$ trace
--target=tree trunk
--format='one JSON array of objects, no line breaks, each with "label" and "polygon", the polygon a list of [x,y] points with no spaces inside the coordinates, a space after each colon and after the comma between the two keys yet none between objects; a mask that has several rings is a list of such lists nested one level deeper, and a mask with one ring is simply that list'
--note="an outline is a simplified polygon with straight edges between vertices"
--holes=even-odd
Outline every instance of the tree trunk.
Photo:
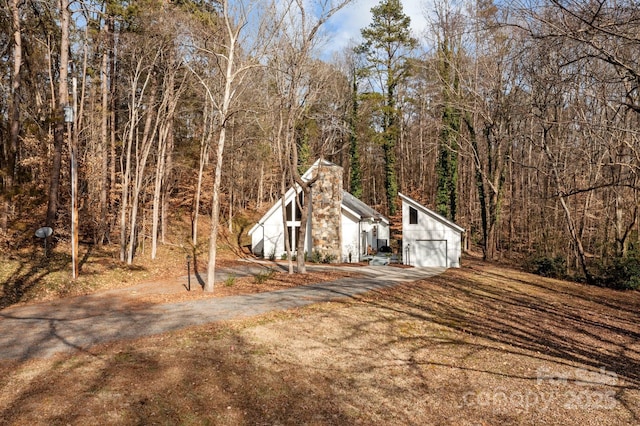
[{"label": "tree trunk", "polygon": [[106,244],[109,226],[108,213],[109,209],[108,200],[108,194],[110,193],[109,182],[109,141],[108,136],[109,114],[108,66],[109,62],[108,42],[109,30],[109,24],[105,23],[102,36],[103,47],[100,76],[101,78],[101,106],[100,129],[100,145],[99,149],[100,163],[100,179],[99,210],[102,218],[99,222],[97,240],[98,244]]},{"label": "tree trunk", "polygon": [[[213,187],[213,194],[211,222],[208,266],[207,275],[207,281],[205,284],[204,291],[211,292],[214,290],[216,258],[217,250],[217,239],[220,211],[220,197],[221,175],[223,160],[223,154],[226,135],[226,126],[223,124],[220,129],[219,140],[218,138],[215,172]],[[230,88],[226,93],[230,95]]]},{"label": "tree trunk", "polygon": [[286,211],[286,203],[285,196],[287,191],[286,188],[286,174],[283,170],[281,181],[281,207],[284,230],[283,234],[285,250],[286,251],[288,266],[288,274],[293,274],[294,272],[292,254],[292,248],[290,243],[289,234],[290,230],[287,222]]},{"label": "tree trunk", "polygon": [[312,201],[312,186],[308,186],[303,188],[304,200],[304,204],[300,203],[297,196],[296,199],[297,207],[301,209],[301,217],[300,221],[301,223],[298,234],[297,249],[297,272],[300,274],[306,274],[305,243],[307,235],[307,225],[309,218],[309,213],[311,209]]},{"label": "tree trunk", "polygon": [[[131,210],[129,224],[129,235],[127,257],[127,264],[132,264],[137,240],[137,217],[139,206],[139,201],[144,181],[144,175],[148,156],[155,137],[158,125],[160,108],[154,112],[158,86],[157,80],[154,75],[151,79],[150,95],[146,110],[147,117],[146,118],[141,142],[136,151],[140,155],[137,158],[136,165],[134,185],[132,192],[132,197]],[[154,121],[154,114],[155,112],[155,124],[152,130],[152,124]]]},{"label": "tree trunk", "polygon": [[62,161],[62,149],[64,142],[64,122],[62,115],[63,109],[68,103],[68,88],[69,36],[70,13],[69,10],[69,0],[60,0],[60,22],[61,30],[60,51],[59,74],[58,97],[57,109],[53,111],[55,125],[54,126],[54,143],[50,176],[46,222],[47,226],[53,227],[56,219],[59,201],[60,173]]},{"label": "tree trunk", "polygon": [[173,187],[171,178],[173,171],[173,161],[174,139],[174,127],[175,117],[172,113],[171,121],[169,123],[170,128],[167,137],[166,157],[165,172],[164,170],[165,181],[162,190],[162,202],[161,225],[161,243],[165,245],[168,232],[169,217],[170,207],[169,203],[171,192]]},{"label": "tree trunk", "polygon": [[[135,71],[131,77],[129,100],[129,122],[127,127],[126,140],[126,149],[123,150],[121,162],[124,168],[121,187],[120,214],[120,261],[129,260],[128,251],[127,226],[127,214],[133,213],[133,204],[130,213],[129,211],[129,198],[131,194],[135,194],[137,191],[131,188],[132,158],[132,151],[135,138],[137,145],[138,131],[138,126],[140,118],[141,102],[143,98],[146,86],[152,77],[150,71],[147,75],[145,81],[140,89],[139,84],[142,73],[142,59],[140,59],[136,65]],[[152,106],[155,102],[149,102],[147,121],[150,119]],[[152,90],[151,99],[155,100],[155,90],[156,83],[154,78]],[[145,125],[145,134],[148,135],[150,122]],[[135,229],[131,229],[131,235],[135,236]],[[136,170],[136,176],[140,176],[137,168]],[[135,224],[135,219],[129,222]]]},{"label": "tree trunk", "polygon": [[[208,161],[210,142],[211,144],[212,133],[210,129],[203,129],[203,136],[201,141],[200,152],[199,166],[197,182],[195,194],[194,207],[192,223],[192,243],[194,248],[197,246],[198,223],[202,184],[204,169]],[[203,121],[207,122],[206,115],[206,110]]]},{"label": "tree trunk", "polygon": [[565,198],[565,194],[566,192],[561,182],[558,170],[554,158],[546,141],[550,130],[545,128],[543,136],[543,150],[551,166],[554,180],[558,195],[558,200],[564,213],[567,226],[572,240],[575,246],[577,253],[579,262],[588,284],[594,284],[594,279],[590,272],[589,272],[584,249],[580,236],[577,231],[576,225],[570,210],[567,205]]},{"label": "tree trunk", "polygon": [[151,260],[155,259],[157,254],[157,248],[159,227],[160,209],[160,204],[162,193],[162,187],[164,182],[166,146],[166,138],[161,131],[158,137],[158,148],[156,168],[154,183],[154,189],[152,205],[152,237]]},{"label": "tree trunk", "polygon": [[[21,116],[20,109],[21,71],[22,59],[22,41],[21,32],[20,9],[19,0],[11,0],[9,6],[11,10],[13,33],[13,66],[11,82],[11,98],[10,131],[8,153],[7,157],[5,180],[3,183],[5,188],[10,188],[14,185],[15,177],[15,170],[17,157],[19,136],[20,132],[20,118]],[[7,212],[2,214],[9,214]]]},{"label": "tree trunk", "polygon": [[209,248],[209,255],[207,275],[207,281],[203,289],[208,292],[212,292],[214,288],[217,247],[217,239],[220,211],[220,191],[224,149],[231,102],[234,94],[232,85],[235,77],[235,50],[237,46],[239,34],[243,27],[241,23],[236,23],[236,28],[233,28],[234,24],[231,21],[228,2],[225,0],[223,3],[223,12],[227,33],[229,37],[226,49],[226,70],[223,78],[224,84],[224,88],[219,111],[219,120],[220,125],[216,159],[215,173],[213,187],[212,213]]},{"label": "tree trunk", "polygon": [[[116,196],[116,133],[118,116],[116,113],[116,101],[118,94],[118,88],[116,82],[116,40],[117,40],[113,17],[108,17],[109,28],[112,29],[109,39],[109,78],[111,83],[109,86],[110,89],[109,98],[109,156],[110,160],[109,165],[108,197],[108,202],[109,210],[111,210],[115,204]],[[113,215],[113,220],[108,220],[105,216],[105,221],[109,222],[107,230],[109,232],[111,227],[115,225],[117,215]],[[108,234],[107,239],[110,239]]]},{"label": "tree trunk", "polygon": [[[162,105],[167,107],[159,109],[158,116],[158,121],[163,120],[159,126],[157,156],[154,191],[153,197],[152,224],[152,242],[151,259],[155,259],[157,255],[157,248],[159,233],[160,209],[164,207],[164,203],[160,204],[163,199],[164,188],[167,184],[166,168],[169,145],[176,102],[174,91],[174,74],[170,70],[164,85],[163,100]],[[160,116],[165,116],[161,120]]]}]

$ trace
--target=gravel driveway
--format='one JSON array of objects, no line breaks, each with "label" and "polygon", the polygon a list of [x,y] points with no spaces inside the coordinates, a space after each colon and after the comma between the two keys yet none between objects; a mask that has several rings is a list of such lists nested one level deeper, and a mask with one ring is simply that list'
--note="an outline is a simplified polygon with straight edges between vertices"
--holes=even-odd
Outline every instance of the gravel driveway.
[{"label": "gravel driveway", "polygon": [[[107,292],[21,307],[10,307],[0,311],[0,359],[14,359],[25,360],[30,358],[47,357],[63,351],[86,350],[96,344],[157,334],[192,326],[218,321],[252,316],[271,311],[289,309],[339,298],[349,297],[369,291],[426,278],[444,272],[442,268],[404,268],[366,266],[344,268],[351,272],[356,272],[361,276],[263,293],[162,304],[138,304],[125,300],[115,292]],[[221,271],[216,271],[216,281],[223,279],[230,274],[242,274],[243,270]],[[337,268],[329,266],[314,266],[314,268]]]}]

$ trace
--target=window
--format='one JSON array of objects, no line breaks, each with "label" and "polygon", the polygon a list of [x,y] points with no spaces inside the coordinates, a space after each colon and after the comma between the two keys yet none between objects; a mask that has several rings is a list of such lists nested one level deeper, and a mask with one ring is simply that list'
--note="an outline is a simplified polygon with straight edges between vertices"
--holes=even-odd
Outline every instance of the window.
[{"label": "window", "polygon": [[414,208],[410,206],[409,207],[409,224],[418,224],[418,211]]},{"label": "window", "polygon": [[[302,214],[301,210],[299,209],[295,200],[293,200],[287,204],[286,209],[286,221],[300,221]],[[298,193],[298,198],[300,205],[304,207],[304,197],[302,192]]]},{"label": "window", "polygon": [[295,253],[297,246],[298,234],[300,227],[298,226],[290,226],[288,230],[288,234],[290,247],[293,253],[294,251]]},{"label": "window", "polygon": [[293,202],[288,203],[286,207],[286,220],[288,221],[292,221],[293,215],[293,210],[295,207],[295,202],[291,201]]},{"label": "window", "polygon": [[[296,221],[300,221],[302,217],[302,212],[301,210],[296,203],[294,203],[296,212],[295,217],[296,217]],[[305,193],[301,192],[298,195],[298,200],[303,209],[304,207],[304,194]]]}]

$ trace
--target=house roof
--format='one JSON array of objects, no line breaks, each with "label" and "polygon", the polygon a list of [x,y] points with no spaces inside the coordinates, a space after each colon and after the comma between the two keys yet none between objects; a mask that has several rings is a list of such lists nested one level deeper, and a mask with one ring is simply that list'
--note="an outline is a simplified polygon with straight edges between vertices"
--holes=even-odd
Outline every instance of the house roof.
[{"label": "house roof", "polygon": [[424,206],[413,199],[400,193],[399,195],[401,199],[432,218],[453,229],[459,232],[466,232],[465,229],[454,223],[443,216]]},{"label": "house roof", "polygon": [[[281,198],[276,202],[272,206],[248,232],[248,235],[252,235],[260,226],[262,226],[266,219],[276,212],[277,210],[281,208]],[[301,177],[304,181],[308,181],[311,179],[313,170],[314,170],[321,164],[324,166],[338,166],[333,163],[323,159],[317,159]],[[299,192],[299,185],[295,184],[286,191],[285,196],[285,200],[289,200],[293,196],[294,192]]]},{"label": "house roof", "polygon": [[369,219],[380,220],[389,223],[389,220],[381,214],[357,198],[351,194],[345,191],[343,193],[342,206],[355,213],[362,219]]},{"label": "house roof", "polygon": [[[388,224],[389,220],[378,212],[361,201],[352,195],[345,191],[343,194],[342,207],[351,212],[361,219],[369,219],[380,220]],[[313,164],[301,177],[303,180],[308,181],[312,178],[313,171],[320,166],[329,167],[341,167],[331,162],[323,159],[318,159]],[[281,208],[281,199],[279,199],[260,219],[248,232],[248,235],[252,235],[265,221],[269,217]],[[288,189],[285,195],[285,200],[289,200],[295,192],[299,191],[299,187],[297,184]]]}]

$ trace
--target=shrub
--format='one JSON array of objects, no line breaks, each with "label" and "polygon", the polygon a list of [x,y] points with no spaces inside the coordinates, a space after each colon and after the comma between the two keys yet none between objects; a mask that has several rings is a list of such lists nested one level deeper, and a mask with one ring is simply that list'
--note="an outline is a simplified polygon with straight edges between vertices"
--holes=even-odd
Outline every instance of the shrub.
[{"label": "shrub", "polygon": [[624,290],[635,290],[640,289],[640,259],[636,256],[631,256],[627,257],[618,257],[609,265],[601,267],[600,275],[597,279],[597,283],[602,286],[615,289]]},{"label": "shrub", "polygon": [[541,257],[536,257],[530,260],[527,265],[530,272],[541,276],[553,278],[566,278],[566,260],[562,257],[558,256],[553,258],[545,256],[539,256]]},{"label": "shrub", "polygon": [[322,263],[327,264],[334,262],[337,258],[335,255],[330,254],[326,254],[322,260]]},{"label": "shrub", "polygon": [[235,274],[231,274],[226,278],[224,282],[225,286],[230,287],[234,285],[236,280],[236,278]]},{"label": "shrub", "polygon": [[320,252],[316,250],[315,249],[312,253],[310,260],[313,263],[321,263],[322,259],[322,256]]},{"label": "shrub", "polygon": [[259,273],[255,276],[255,283],[258,284],[262,284],[268,280],[272,278],[275,272],[273,269],[269,268],[263,272]]}]

